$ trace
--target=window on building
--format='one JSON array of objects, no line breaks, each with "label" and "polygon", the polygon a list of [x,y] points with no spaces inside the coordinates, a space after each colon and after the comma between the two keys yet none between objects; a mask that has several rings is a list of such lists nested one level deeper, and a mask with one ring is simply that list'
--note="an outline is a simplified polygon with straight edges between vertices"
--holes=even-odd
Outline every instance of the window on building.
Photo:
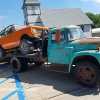
[{"label": "window on building", "polygon": [[32,14],[35,14],[35,8],[36,7],[32,6]]},{"label": "window on building", "polygon": [[84,27],[85,26],[81,25],[81,28],[84,33]]},{"label": "window on building", "polygon": [[35,6],[35,14],[40,14],[40,7],[39,6]]},{"label": "window on building", "polygon": [[27,6],[27,13],[30,14],[40,14],[40,10],[39,6]]}]

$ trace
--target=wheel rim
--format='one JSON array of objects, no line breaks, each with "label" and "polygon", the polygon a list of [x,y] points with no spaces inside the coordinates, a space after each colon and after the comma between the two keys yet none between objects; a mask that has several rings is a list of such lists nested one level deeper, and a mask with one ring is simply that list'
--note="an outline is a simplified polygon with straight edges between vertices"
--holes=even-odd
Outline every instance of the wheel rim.
[{"label": "wheel rim", "polygon": [[19,67],[19,65],[17,61],[15,59],[13,62],[13,67],[14,69],[18,69]]},{"label": "wheel rim", "polygon": [[86,83],[90,83],[94,81],[96,76],[96,74],[93,69],[87,66],[83,66],[79,68],[78,71],[78,75],[81,80]]},{"label": "wheel rim", "polygon": [[24,53],[27,49],[27,44],[26,43],[22,43],[21,46],[22,51],[24,51]]}]

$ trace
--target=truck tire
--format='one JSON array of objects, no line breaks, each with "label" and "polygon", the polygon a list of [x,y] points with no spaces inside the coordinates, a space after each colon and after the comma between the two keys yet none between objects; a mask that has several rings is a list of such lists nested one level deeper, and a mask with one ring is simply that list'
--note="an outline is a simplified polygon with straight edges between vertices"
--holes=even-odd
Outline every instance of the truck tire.
[{"label": "truck tire", "polygon": [[21,53],[24,54],[32,53],[34,49],[33,42],[31,40],[27,39],[22,39],[20,42],[19,48]]},{"label": "truck tire", "polygon": [[0,48],[0,59],[6,55],[6,51],[1,47]]},{"label": "truck tire", "polygon": [[99,68],[93,63],[89,61],[81,61],[77,63],[74,70],[74,76],[78,82],[84,86],[88,87],[92,87],[96,86],[99,82],[99,78],[100,72]]},{"label": "truck tire", "polygon": [[14,57],[15,58],[11,58],[10,64],[12,68],[13,72],[14,72],[18,73],[23,71],[24,69],[25,64],[23,59],[22,58],[18,58]]},{"label": "truck tire", "polygon": [[35,65],[40,66],[44,64],[43,62],[35,62],[34,61]]}]

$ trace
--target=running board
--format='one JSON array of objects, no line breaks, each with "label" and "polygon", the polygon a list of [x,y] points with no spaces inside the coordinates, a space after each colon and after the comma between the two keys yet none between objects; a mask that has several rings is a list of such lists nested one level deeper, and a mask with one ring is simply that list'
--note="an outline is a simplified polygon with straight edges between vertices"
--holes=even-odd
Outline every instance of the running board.
[{"label": "running board", "polygon": [[[51,64],[51,68],[48,69],[51,71],[52,71],[64,73],[68,73],[68,70],[69,66],[65,64]],[[58,68],[58,66],[59,66],[59,67]]]}]

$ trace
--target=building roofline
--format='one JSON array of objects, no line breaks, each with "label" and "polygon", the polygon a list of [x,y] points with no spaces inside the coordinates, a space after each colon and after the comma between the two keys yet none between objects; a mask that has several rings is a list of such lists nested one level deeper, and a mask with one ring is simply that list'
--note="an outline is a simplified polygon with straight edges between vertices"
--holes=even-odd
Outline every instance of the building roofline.
[{"label": "building roofline", "polygon": [[40,6],[41,3],[26,3],[28,4],[24,4],[22,7],[22,9],[24,9],[26,5],[27,6]]},{"label": "building roofline", "polygon": [[32,6],[30,5],[34,6],[37,5],[35,6],[39,6],[41,3],[37,1],[39,0],[24,0],[24,2],[22,8],[23,10],[24,8],[24,7],[29,5]]}]

